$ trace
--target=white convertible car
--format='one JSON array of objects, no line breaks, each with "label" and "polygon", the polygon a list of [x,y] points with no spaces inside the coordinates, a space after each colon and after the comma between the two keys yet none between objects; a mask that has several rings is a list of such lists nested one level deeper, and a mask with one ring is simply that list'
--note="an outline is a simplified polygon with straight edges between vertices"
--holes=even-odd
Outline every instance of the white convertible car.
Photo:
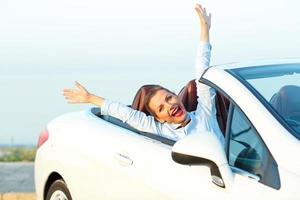
[{"label": "white convertible car", "polygon": [[[212,87],[217,90],[216,102],[218,122],[226,140],[225,150],[220,144],[215,135],[208,132],[189,135],[177,142],[149,133],[139,132],[121,121],[112,117],[101,116],[98,107],[79,112],[69,113],[59,117],[50,122],[39,138],[35,164],[35,174],[36,194],[38,200],[86,200],[119,199],[123,200],[170,199],[190,200],[195,199],[273,199],[300,199],[300,59],[289,60],[263,61],[254,63],[232,64],[212,67],[207,70],[199,81]],[[195,81],[191,81],[179,94],[188,110],[193,110],[195,106]],[[142,110],[140,103],[143,96],[143,88],[139,91],[131,107]]]}]

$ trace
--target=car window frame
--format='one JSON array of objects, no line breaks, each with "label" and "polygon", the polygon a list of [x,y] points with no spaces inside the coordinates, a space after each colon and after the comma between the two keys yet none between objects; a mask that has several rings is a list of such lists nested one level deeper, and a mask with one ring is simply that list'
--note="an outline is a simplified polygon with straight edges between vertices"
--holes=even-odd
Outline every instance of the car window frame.
[{"label": "car window frame", "polygon": [[[225,134],[225,152],[228,162],[228,164],[231,168],[233,172],[249,178],[257,177],[253,174],[245,170],[229,165],[229,134],[230,128],[229,128],[231,123],[233,112],[233,106],[236,106],[241,112],[245,117],[250,126],[255,132],[259,138],[266,149],[270,158],[270,163],[267,164],[274,166],[272,167],[269,166],[276,174],[269,175],[263,179],[261,178],[259,182],[265,185],[273,188],[277,190],[281,189],[281,184],[279,172],[277,163],[273,156],[271,152],[258,132],[242,109],[239,106],[225,91],[215,84],[202,76],[198,81],[208,86],[213,88],[229,100],[230,104],[228,112]],[[253,175],[252,177],[250,176]]]},{"label": "car window frame", "polygon": [[129,131],[131,131],[139,135],[155,140],[167,145],[172,146],[174,145],[176,141],[170,139],[159,135],[157,134],[145,132],[140,131],[132,127],[128,124],[126,122],[122,122],[121,120],[111,116],[107,115],[101,115],[100,108],[98,107],[95,107],[91,108],[91,113],[92,113],[96,116],[104,120],[105,122],[110,123],[117,126],[118,127],[123,128]]}]

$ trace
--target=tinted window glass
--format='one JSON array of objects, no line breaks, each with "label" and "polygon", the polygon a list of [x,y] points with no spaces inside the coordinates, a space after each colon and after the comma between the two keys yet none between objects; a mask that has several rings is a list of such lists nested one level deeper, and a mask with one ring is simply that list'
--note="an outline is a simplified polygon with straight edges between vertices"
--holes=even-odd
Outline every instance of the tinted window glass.
[{"label": "tinted window glass", "polygon": [[277,115],[293,130],[292,133],[300,140],[300,64],[282,64],[280,65],[272,65],[235,69],[234,71],[238,76],[244,80],[247,85],[254,88],[255,90],[273,110],[273,114]]},{"label": "tinted window glass", "polygon": [[230,129],[229,148],[229,165],[242,169],[258,176],[262,177],[265,166],[264,160],[266,161],[268,156],[267,151],[264,145],[254,129],[250,125],[250,124],[242,112],[236,107],[235,107],[233,111]]}]

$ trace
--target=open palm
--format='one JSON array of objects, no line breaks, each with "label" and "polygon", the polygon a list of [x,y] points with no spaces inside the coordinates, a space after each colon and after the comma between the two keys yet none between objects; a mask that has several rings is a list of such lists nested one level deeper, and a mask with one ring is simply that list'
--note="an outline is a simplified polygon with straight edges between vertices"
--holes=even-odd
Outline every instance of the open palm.
[{"label": "open palm", "polygon": [[197,13],[201,23],[201,25],[206,25],[208,29],[210,29],[211,23],[211,13],[209,13],[209,16],[207,13],[205,8],[201,8],[203,7],[199,4],[196,4],[195,9]]},{"label": "open palm", "polygon": [[63,90],[63,94],[65,98],[68,102],[69,103],[89,103],[89,98],[90,94],[82,85],[77,82],[75,82],[77,89],[65,89]]}]

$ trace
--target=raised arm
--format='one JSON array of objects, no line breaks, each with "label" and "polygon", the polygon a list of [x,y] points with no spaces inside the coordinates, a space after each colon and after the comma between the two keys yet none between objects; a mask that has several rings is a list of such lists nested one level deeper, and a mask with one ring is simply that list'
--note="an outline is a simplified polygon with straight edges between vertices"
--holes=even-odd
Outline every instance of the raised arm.
[{"label": "raised arm", "polygon": [[209,32],[211,24],[211,14],[207,15],[206,9],[201,6],[200,4],[196,4],[195,7],[199,20],[200,24],[200,40],[197,51],[196,58],[196,79],[198,80],[202,75],[205,69],[209,67],[210,60],[211,54],[210,56],[211,46],[209,42]]},{"label": "raised arm", "polygon": [[195,9],[197,13],[199,19],[200,25],[200,40],[197,51],[196,56],[196,80],[197,88],[198,104],[196,112],[200,115],[212,116],[216,113],[214,100],[215,94],[215,90],[203,84],[198,81],[201,77],[206,69],[210,66],[211,50],[211,46],[209,42],[209,32],[211,25],[211,14],[208,15],[205,8],[203,8],[200,4],[196,4]]}]

